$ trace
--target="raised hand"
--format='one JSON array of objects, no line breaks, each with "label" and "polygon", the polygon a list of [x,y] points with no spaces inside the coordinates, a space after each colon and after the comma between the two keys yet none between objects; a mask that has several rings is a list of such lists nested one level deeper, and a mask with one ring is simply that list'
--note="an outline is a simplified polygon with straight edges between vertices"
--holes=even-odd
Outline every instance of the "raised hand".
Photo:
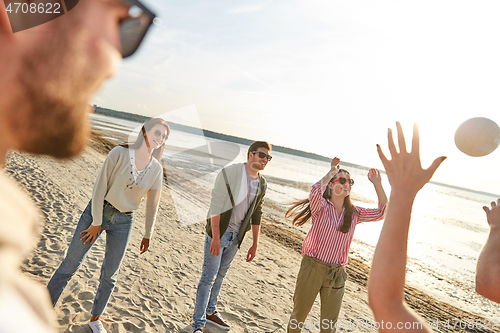
[{"label": "raised hand", "polygon": [[326,186],[331,179],[339,172],[339,164],[340,160],[338,157],[334,157],[331,162],[331,168],[325,176],[320,180],[321,186]]},{"label": "raised hand", "polygon": [[373,184],[380,183],[381,183],[381,177],[380,173],[377,169],[373,168],[369,170],[368,174],[368,178]]},{"label": "raised hand", "polygon": [[497,199],[497,201],[492,201],[491,204],[491,209],[487,206],[483,206],[484,211],[486,212],[488,224],[490,225],[490,227],[494,225],[496,226],[500,225],[500,199]]},{"label": "raised hand", "polygon": [[391,129],[388,130],[388,144],[391,157],[389,161],[382,151],[380,146],[377,143],[377,151],[386,171],[392,188],[405,191],[409,194],[414,195],[429,181],[439,165],[447,158],[443,156],[435,159],[428,169],[422,169],[419,153],[419,136],[418,127],[415,123],[413,130],[412,150],[408,153],[406,149],[406,143],[400,122],[396,122],[398,138],[399,153],[397,150],[394,141]]},{"label": "raised hand", "polygon": [[500,304],[500,220],[500,198],[495,201],[491,202],[491,209],[487,206],[482,207],[486,213],[488,223],[490,227],[489,234],[485,244],[482,249],[477,261],[476,276],[476,291],[481,295]]},{"label": "raised hand", "polygon": [[339,167],[339,165],[340,159],[338,157],[334,157],[332,160],[331,165],[331,169],[334,170],[338,171]]},{"label": "raised hand", "polygon": [[[368,290],[369,303],[377,322],[391,323],[391,327],[395,328],[397,324],[406,322],[421,323],[419,331],[424,332],[432,332],[423,319],[405,304],[404,292],[409,229],[413,202],[417,193],[430,179],[445,157],[436,158],[428,169],[422,169],[419,153],[419,138],[418,127],[414,124],[411,153],[406,151],[406,144],[401,125],[397,123],[399,153],[396,148],[391,129],[388,133],[388,143],[391,159],[387,159],[378,144],[377,149],[380,158],[384,166],[392,188],[390,201],[385,220],[375,252],[369,277]],[[391,330],[388,325],[384,328],[380,328],[379,333]]]}]

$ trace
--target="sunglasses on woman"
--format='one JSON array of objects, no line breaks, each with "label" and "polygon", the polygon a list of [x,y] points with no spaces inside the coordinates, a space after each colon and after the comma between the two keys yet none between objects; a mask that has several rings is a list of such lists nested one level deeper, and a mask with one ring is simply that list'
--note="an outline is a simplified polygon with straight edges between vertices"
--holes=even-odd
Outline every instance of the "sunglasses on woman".
[{"label": "sunglasses on woman", "polygon": [[166,141],[167,137],[167,134],[163,134],[163,136],[160,130],[156,130],[154,134],[156,135],[154,136],[161,137],[162,141]]},{"label": "sunglasses on woman", "polygon": [[258,152],[259,158],[265,158],[268,160],[266,161],[271,161],[272,157],[272,156],[260,151],[252,151],[253,154],[257,154]]},{"label": "sunglasses on woman", "polygon": [[347,179],[343,177],[340,177],[332,181],[333,182],[339,181],[340,184],[346,184],[344,183],[348,182],[348,184],[352,186],[354,184],[354,180],[352,179]]},{"label": "sunglasses on woman", "polygon": [[120,38],[122,50],[121,51],[122,57],[125,58],[133,54],[138,48],[147,32],[148,29],[155,19],[156,15],[137,0],[120,0],[132,5],[129,9],[129,17],[121,21],[119,25]]}]

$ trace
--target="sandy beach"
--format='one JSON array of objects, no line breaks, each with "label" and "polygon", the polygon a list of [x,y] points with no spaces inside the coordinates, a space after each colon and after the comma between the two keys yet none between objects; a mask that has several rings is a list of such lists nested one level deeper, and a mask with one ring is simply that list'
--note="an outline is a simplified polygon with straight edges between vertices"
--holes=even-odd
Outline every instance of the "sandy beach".
[{"label": "sandy beach", "polygon": [[[204,223],[180,227],[175,206],[168,187],[162,194],[154,235],[148,252],[139,256],[139,246],[144,230],[144,205],[136,213],[132,238],[119,274],[117,285],[101,320],[108,332],[191,332],[190,327],[196,289],[200,276],[203,257]],[[251,244],[251,235],[247,236],[225,279],[219,299],[218,310],[233,326],[232,332],[285,332],[292,306],[292,299],[301,258],[300,252],[304,231],[290,226],[284,219],[284,206],[267,200],[264,206],[261,238],[256,258],[250,263],[245,262],[246,253]],[[15,152],[10,154],[6,167],[7,172],[22,185],[29,195],[42,210],[45,218],[45,226],[36,250],[23,264],[24,273],[45,285],[63,258],[81,213],[89,202],[95,177],[112,144],[94,133],[89,146],[81,156],[71,161],[58,161],[45,157],[35,157]],[[91,332],[87,325],[104,252],[104,239],[100,236],[82,267],[69,283],[55,309],[60,332]],[[366,283],[370,267],[352,257],[348,266],[349,278],[339,319],[340,332],[376,332],[368,322],[375,322],[367,302]],[[406,301],[428,321],[442,323],[453,318],[482,319],[475,315],[434,299],[414,288],[407,288]],[[187,192],[184,210],[196,209],[197,197],[211,195],[208,189],[196,188],[196,184],[187,183],[184,188]],[[173,166],[166,170],[169,183],[183,184],[183,177]],[[309,322],[319,322],[319,298],[308,317]],[[440,324],[438,332],[461,331],[482,332],[475,329],[447,329]],[[224,332],[208,324],[204,332]],[[319,332],[314,328],[307,332]]]}]

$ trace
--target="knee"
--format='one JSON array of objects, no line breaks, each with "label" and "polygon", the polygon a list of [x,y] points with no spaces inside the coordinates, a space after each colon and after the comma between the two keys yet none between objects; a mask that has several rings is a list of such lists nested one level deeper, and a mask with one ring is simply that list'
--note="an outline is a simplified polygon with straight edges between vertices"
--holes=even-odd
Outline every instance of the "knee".
[{"label": "knee", "polygon": [[59,267],[56,271],[55,274],[67,276],[72,277],[78,269],[81,265],[78,263],[73,262],[72,260],[68,260],[68,258],[65,258]]},{"label": "knee", "polygon": [[215,274],[202,274],[199,283],[200,286],[211,286],[214,284],[216,276]]},{"label": "knee", "polygon": [[106,274],[105,270],[104,272],[101,273],[101,278],[100,276],[101,281],[103,281],[109,284],[110,284],[114,285],[117,281],[118,271],[115,272],[111,274]]},{"label": "knee", "polygon": [[227,271],[228,270],[224,271],[222,271],[222,270],[218,272],[216,276],[217,279],[221,279],[225,278]]},{"label": "knee", "polygon": [[202,276],[199,283],[201,285],[208,285],[212,286],[215,281],[215,276],[203,276],[202,274]]}]

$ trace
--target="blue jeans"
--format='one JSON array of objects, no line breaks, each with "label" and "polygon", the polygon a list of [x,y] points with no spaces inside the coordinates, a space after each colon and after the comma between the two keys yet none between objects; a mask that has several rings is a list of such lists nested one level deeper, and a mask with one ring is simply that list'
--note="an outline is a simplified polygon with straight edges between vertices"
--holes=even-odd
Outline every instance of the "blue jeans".
[{"label": "blue jeans", "polygon": [[238,232],[225,232],[220,240],[221,248],[219,256],[213,256],[210,251],[210,247],[212,238],[206,234],[204,249],[204,259],[201,278],[197,290],[195,306],[192,325],[193,329],[204,328],[206,321],[206,313],[213,313],[216,308],[217,300],[222,284],[224,278],[238,250]]},{"label": "blue jeans", "polygon": [[[102,235],[103,231],[106,231],[106,242],[105,255],[101,268],[100,281],[95,298],[91,314],[97,316],[102,315],[116,283],[120,265],[124,257],[125,253],[130,237],[133,223],[133,212],[122,213],[105,201],[104,205],[101,232],[98,236]],[[50,280],[47,286],[54,306],[71,278],[82,264],[93,244],[89,242],[85,244],[80,240],[83,236],[80,232],[89,228],[92,223],[93,219],[91,212],[91,206],[92,202],[89,202],[79,221],[65,258]]]}]

